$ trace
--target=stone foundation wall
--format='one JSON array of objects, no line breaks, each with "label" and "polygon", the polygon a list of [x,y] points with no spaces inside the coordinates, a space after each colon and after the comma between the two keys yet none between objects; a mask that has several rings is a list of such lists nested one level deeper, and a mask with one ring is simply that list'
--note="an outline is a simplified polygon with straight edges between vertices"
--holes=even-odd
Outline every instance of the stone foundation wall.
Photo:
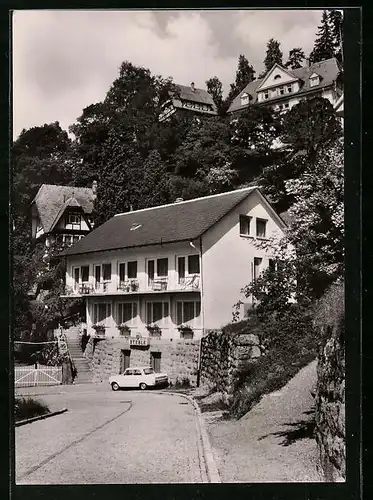
[{"label": "stone foundation wall", "polygon": [[129,343],[124,339],[120,338],[97,340],[91,338],[86,347],[84,355],[89,362],[93,373],[93,382],[107,381],[111,374],[115,374],[120,372],[121,364],[121,350],[130,350],[130,366],[143,365],[150,365],[151,361],[151,353],[161,353],[161,370],[167,373],[172,384],[180,382],[184,379],[188,379],[191,385],[195,386],[197,382],[198,361],[200,340],[175,340],[151,339],[151,346],[143,347],[129,347]]},{"label": "stone foundation wall", "polygon": [[321,307],[321,322],[318,318],[320,333],[323,340],[319,348],[317,374],[317,386],[315,402],[315,416],[316,422],[315,433],[319,454],[319,469],[326,482],[336,482],[345,481],[346,475],[345,424],[345,361],[344,338],[344,295],[343,288],[331,290]]},{"label": "stone foundation wall", "polygon": [[257,335],[249,334],[244,334],[234,335],[228,334],[218,331],[210,331],[207,336],[202,339],[201,350],[201,357],[200,380],[202,384],[207,385],[222,393],[228,401],[231,398],[235,389],[235,385],[238,375],[246,365],[249,360],[252,360],[262,355],[262,349]]}]

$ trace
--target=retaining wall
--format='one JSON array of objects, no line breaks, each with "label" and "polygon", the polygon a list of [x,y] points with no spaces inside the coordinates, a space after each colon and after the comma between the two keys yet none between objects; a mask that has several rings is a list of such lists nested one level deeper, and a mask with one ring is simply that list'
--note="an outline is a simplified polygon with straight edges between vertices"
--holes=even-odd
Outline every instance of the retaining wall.
[{"label": "retaining wall", "polygon": [[130,366],[145,366],[150,365],[152,353],[161,353],[161,371],[167,373],[170,381],[174,384],[184,379],[188,379],[191,385],[195,386],[197,382],[198,359],[200,340],[179,340],[151,339],[151,345],[145,347],[133,346],[130,347],[127,340],[120,338],[97,340],[91,338],[88,342],[84,354],[89,363],[93,373],[93,382],[107,381],[111,374],[120,373],[121,363],[121,350],[130,350]]},{"label": "retaining wall", "polygon": [[246,365],[248,361],[255,359],[262,355],[262,349],[257,335],[251,334],[239,334],[237,335],[227,334],[219,330],[214,331],[210,331],[206,337],[202,338],[201,343],[201,363],[200,380],[202,384],[212,387],[219,392],[222,392],[227,401],[231,398],[235,389],[235,385],[239,374]]},{"label": "retaining wall", "polygon": [[345,481],[346,476],[345,423],[345,360],[344,337],[344,289],[340,286],[330,292],[321,306],[321,319],[317,319],[321,337],[323,341],[319,347],[317,373],[317,386],[315,402],[315,418],[316,422],[315,433],[319,454],[319,469],[326,482],[338,482]]}]

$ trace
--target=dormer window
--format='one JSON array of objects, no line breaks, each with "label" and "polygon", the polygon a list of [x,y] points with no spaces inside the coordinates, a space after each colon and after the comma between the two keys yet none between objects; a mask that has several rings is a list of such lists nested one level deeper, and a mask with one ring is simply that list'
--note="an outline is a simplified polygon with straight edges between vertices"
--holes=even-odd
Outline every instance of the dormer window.
[{"label": "dormer window", "polygon": [[80,215],[76,214],[68,214],[68,224],[79,225],[80,223]]},{"label": "dormer window", "polygon": [[319,85],[320,81],[320,76],[314,73],[310,78],[310,87],[314,87],[318,85]]},{"label": "dormer window", "polygon": [[277,74],[274,76],[274,80],[277,80],[281,78],[281,75]]},{"label": "dormer window", "polygon": [[246,93],[245,93],[241,95],[241,105],[247,105],[249,102],[249,95]]}]

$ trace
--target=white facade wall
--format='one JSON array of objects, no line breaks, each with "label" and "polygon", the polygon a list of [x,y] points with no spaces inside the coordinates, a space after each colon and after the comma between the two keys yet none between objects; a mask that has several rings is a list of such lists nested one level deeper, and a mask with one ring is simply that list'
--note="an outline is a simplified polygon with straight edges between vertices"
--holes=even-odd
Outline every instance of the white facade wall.
[{"label": "white facade wall", "polygon": [[[203,237],[202,244],[203,257],[202,261],[203,305],[204,328],[209,329],[219,328],[232,321],[233,307],[240,299],[249,306],[252,300],[244,298],[241,289],[253,280],[253,267],[254,257],[262,258],[262,271],[267,267],[271,253],[258,247],[260,240],[251,236],[240,236],[239,215],[246,215],[251,216],[251,234],[255,235],[255,218],[268,219],[266,234],[268,238],[276,235],[281,236],[283,232],[281,226],[273,219],[269,210],[262,204],[261,199],[257,193],[253,193],[230,213],[223,218],[221,222],[209,229]],[[242,308],[241,315],[243,316],[244,308]]]},{"label": "white facade wall", "polygon": [[[162,338],[180,338],[176,316],[177,301],[201,302],[201,296],[199,291],[183,291],[179,289],[178,284],[177,257],[181,256],[198,255],[200,259],[199,251],[187,242],[179,243],[102,252],[95,252],[91,254],[73,256],[67,259],[66,287],[74,288],[74,267],[89,266],[89,285],[94,286],[94,265],[110,263],[112,272],[111,282],[106,293],[98,293],[93,296],[86,296],[86,309],[88,333],[93,333],[93,312],[94,304],[105,303],[110,304],[111,313],[105,322],[108,336],[119,336],[117,325],[119,321],[119,303],[133,302],[137,303],[137,316],[127,323],[131,330],[131,335],[141,334],[143,336],[148,336],[146,312],[146,302],[168,302],[168,316],[157,322],[162,331]],[[146,264],[149,259],[155,260],[161,258],[168,258],[168,285],[166,291],[153,291],[148,284],[148,277]],[[119,263],[137,260],[137,278],[139,285],[138,291],[124,293],[118,290],[119,282]],[[195,339],[202,336],[202,321],[201,314],[188,323],[193,329]]]}]

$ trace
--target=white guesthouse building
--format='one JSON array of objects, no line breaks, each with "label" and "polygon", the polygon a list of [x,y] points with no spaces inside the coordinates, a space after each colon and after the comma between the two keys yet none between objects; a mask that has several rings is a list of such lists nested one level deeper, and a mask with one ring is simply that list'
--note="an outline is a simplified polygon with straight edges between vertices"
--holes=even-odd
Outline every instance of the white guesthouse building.
[{"label": "white guesthouse building", "polygon": [[282,235],[286,225],[258,188],[252,187],[230,192],[116,215],[105,223],[94,230],[63,253],[67,264],[65,297],[85,297],[87,330],[90,335],[95,334],[98,325],[104,328],[100,335],[111,337],[120,335],[119,325],[126,324],[130,329],[131,337],[151,337],[152,326],[157,325],[162,339],[181,339],[185,333],[180,327],[188,325],[190,334],[196,339],[200,338],[205,330],[219,328],[232,321],[232,307],[240,299],[244,299],[243,314],[251,304],[250,300],[242,297],[241,289],[257,276],[269,263],[271,255],[258,245],[259,241]]}]

